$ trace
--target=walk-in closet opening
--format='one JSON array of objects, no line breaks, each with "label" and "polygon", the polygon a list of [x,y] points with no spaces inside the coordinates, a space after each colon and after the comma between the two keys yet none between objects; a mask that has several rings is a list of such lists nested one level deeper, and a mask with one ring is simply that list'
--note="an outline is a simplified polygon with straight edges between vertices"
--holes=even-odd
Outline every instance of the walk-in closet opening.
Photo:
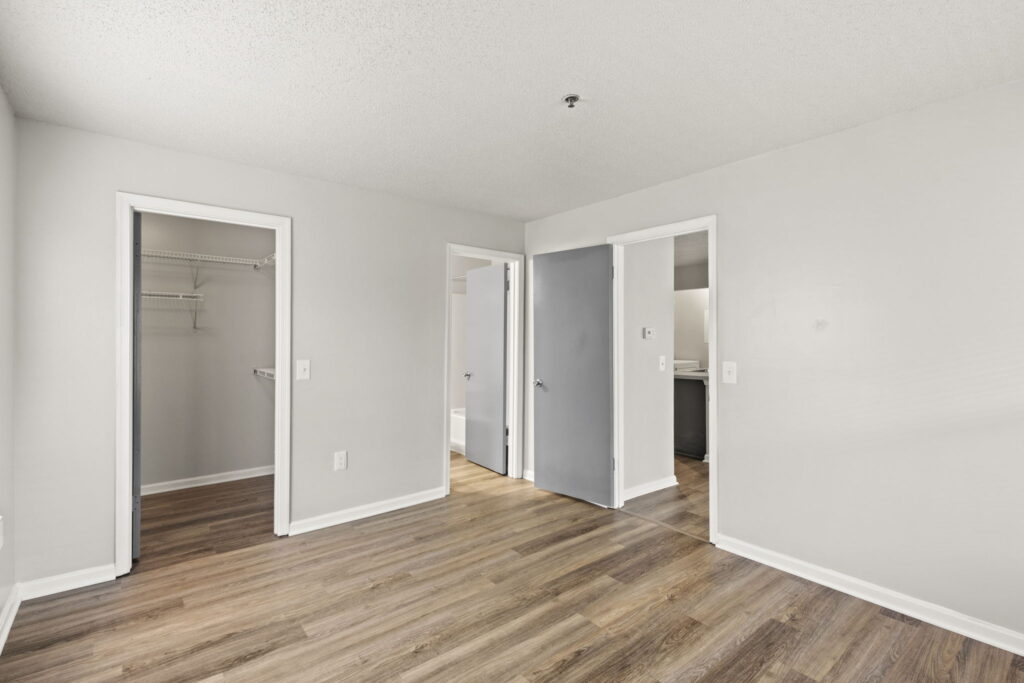
[{"label": "walk-in closet opening", "polygon": [[448,278],[446,425],[447,442],[445,476],[450,488],[453,480],[465,482],[493,473],[521,478],[522,357],[521,255],[449,245]]},{"label": "walk-in closet opening", "polygon": [[275,257],[275,233],[264,229],[140,212],[137,216],[137,264],[136,389],[139,397],[135,407],[138,456],[134,462],[141,500],[138,507],[133,555],[137,570],[150,569],[207,554],[212,554],[273,540]]},{"label": "walk-in closet opening", "polygon": [[118,192],[118,294],[117,417],[115,548],[116,574],[143,571],[263,543],[290,532],[290,218]]}]

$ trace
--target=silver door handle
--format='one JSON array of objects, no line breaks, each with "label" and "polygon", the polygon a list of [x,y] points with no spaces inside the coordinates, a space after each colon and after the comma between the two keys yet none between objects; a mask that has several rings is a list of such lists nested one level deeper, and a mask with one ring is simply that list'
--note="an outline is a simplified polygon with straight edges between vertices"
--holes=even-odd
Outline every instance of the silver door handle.
[{"label": "silver door handle", "polygon": [[543,387],[544,383],[542,379],[535,379],[533,383],[535,387]]},{"label": "silver door handle", "polygon": [[465,371],[463,377],[468,380],[471,377],[472,373],[468,371]]}]

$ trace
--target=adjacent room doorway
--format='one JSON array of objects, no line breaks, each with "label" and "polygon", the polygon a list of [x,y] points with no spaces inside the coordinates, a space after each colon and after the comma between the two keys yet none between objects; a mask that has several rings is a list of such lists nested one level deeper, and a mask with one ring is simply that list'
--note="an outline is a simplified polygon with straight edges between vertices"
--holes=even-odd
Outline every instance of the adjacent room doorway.
[{"label": "adjacent room doorway", "polygon": [[447,494],[451,492],[451,466],[463,462],[514,478],[522,478],[522,375],[523,341],[522,288],[523,255],[454,244],[448,246],[446,287],[448,292],[446,311],[444,482]]}]

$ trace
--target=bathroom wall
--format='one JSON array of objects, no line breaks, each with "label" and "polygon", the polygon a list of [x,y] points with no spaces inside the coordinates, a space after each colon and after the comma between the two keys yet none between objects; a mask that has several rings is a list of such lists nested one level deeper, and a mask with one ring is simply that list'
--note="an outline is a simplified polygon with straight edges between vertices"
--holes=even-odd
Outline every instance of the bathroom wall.
[{"label": "bathroom wall", "polygon": [[[274,446],[274,382],[254,376],[251,368],[274,366],[275,300],[274,267],[254,271],[251,267],[205,263],[197,268],[198,292],[205,296],[193,326],[190,304],[143,300],[141,321],[142,399],[142,485],[273,465]],[[149,214],[142,218],[142,248],[203,253],[260,259],[275,251],[275,233],[270,230]],[[141,279],[143,290],[193,292],[193,273],[188,264],[143,259]]]},{"label": "bathroom wall", "polygon": [[710,290],[705,289],[687,289],[674,292],[674,321],[675,325],[674,344],[674,359],[699,360],[703,369],[708,367],[709,346],[705,339],[705,324]]}]

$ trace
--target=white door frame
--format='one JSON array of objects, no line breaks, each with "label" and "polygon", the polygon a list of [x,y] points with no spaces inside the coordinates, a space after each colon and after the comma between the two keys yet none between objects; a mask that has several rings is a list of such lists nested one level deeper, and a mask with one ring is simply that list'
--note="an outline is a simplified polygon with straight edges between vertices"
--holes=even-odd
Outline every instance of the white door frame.
[{"label": "white door frame", "polygon": [[453,274],[453,258],[458,257],[468,257],[509,264],[509,283],[507,314],[506,373],[506,392],[507,422],[509,430],[508,447],[508,477],[513,478],[523,478],[523,392],[524,336],[524,255],[520,254],[458,244],[448,243],[447,248],[445,294],[446,307],[445,322],[444,424],[443,477],[446,496],[451,493],[450,470],[450,411],[449,380],[451,369],[451,285]]},{"label": "white door frame", "polygon": [[613,493],[614,507],[621,507],[623,503],[625,457],[624,424],[625,402],[624,389],[624,348],[625,338],[624,321],[625,285],[624,250],[627,245],[704,231],[708,232],[708,270],[709,292],[708,322],[709,366],[708,389],[709,393],[708,416],[709,502],[709,535],[711,543],[716,543],[718,536],[718,363],[716,244],[717,216],[711,215],[690,220],[630,232],[609,237],[606,241],[613,246],[613,265],[615,274],[613,288],[613,454],[615,466]]},{"label": "white door frame", "polygon": [[117,319],[116,344],[115,507],[115,574],[122,575],[131,571],[132,521],[132,441],[133,308],[133,216],[135,212],[165,215],[275,230],[276,271],[275,276],[275,395],[274,534],[287,536],[290,519],[291,337],[291,218],[123,192],[116,192],[116,293]]}]

